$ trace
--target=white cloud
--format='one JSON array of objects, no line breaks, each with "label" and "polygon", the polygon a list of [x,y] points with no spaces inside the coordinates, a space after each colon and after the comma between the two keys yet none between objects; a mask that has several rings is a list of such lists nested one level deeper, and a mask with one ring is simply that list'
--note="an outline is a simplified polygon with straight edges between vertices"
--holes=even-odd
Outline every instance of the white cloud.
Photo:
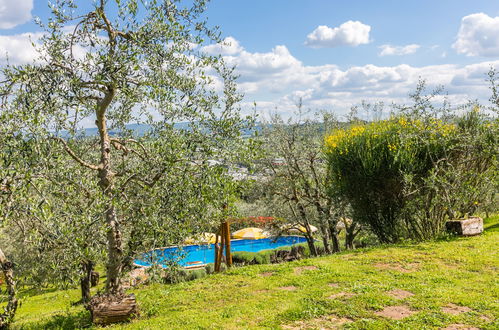
[{"label": "white cloud", "polygon": [[475,13],[462,18],[461,23],[456,42],[453,44],[453,48],[459,53],[469,56],[483,56],[492,57],[499,56],[499,17],[491,17],[483,13]]},{"label": "white cloud", "polygon": [[252,53],[247,51],[243,48],[236,54],[224,56],[225,62],[230,66],[237,66],[236,72],[240,76],[238,83],[240,89],[246,93],[250,93],[263,90],[268,94],[281,93],[295,85],[302,77],[303,64],[290,53],[286,46],[278,45],[269,52],[261,53],[256,52]]},{"label": "white cloud", "polygon": [[394,46],[387,44],[380,46],[381,51],[378,56],[402,55],[407,55],[415,53],[420,47],[420,45],[414,44],[412,44],[404,46]]},{"label": "white cloud", "polygon": [[[0,65],[5,64],[8,58],[9,64],[16,65],[25,64],[35,62],[39,62],[41,59],[41,55],[35,47],[39,48],[41,46],[40,41],[44,34],[43,32],[28,32],[30,33],[25,33],[10,35],[0,35]],[[80,60],[84,58],[89,49],[84,48],[77,44],[73,46],[72,53],[75,58]],[[74,28],[66,27],[64,30],[65,32],[70,31],[72,32]]]},{"label": "white cloud", "polygon": [[358,21],[348,21],[337,27],[333,28],[323,25],[319,26],[311,33],[307,37],[305,45],[315,48],[345,46],[356,46],[369,43],[369,35],[371,28],[370,26]]},{"label": "white cloud", "polygon": [[[303,99],[304,107],[316,110],[323,109],[332,109],[340,115],[346,113],[352,105],[358,104],[363,100],[370,102],[382,101],[386,104],[393,102],[401,104],[407,102],[407,95],[414,90],[420,78],[426,79],[431,86],[444,85],[449,93],[449,99],[455,103],[463,103],[468,99],[476,99],[486,102],[491,94],[486,80],[486,74],[491,66],[499,68],[499,60],[463,66],[450,64],[415,67],[406,64],[394,66],[378,66],[370,64],[343,69],[333,64],[319,65],[306,65],[298,59],[283,45],[279,45],[266,52],[249,52],[242,47],[237,40],[233,39],[229,50],[223,50],[223,58],[230,65],[236,65],[236,73],[240,75],[238,82],[240,90],[246,94],[243,108],[251,113],[253,109],[253,101],[257,101],[257,109],[264,111],[279,111],[285,116],[291,116],[295,109],[295,105],[299,98]],[[36,59],[37,54],[32,47],[28,33],[10,36],[0,36],[0,65],[3,57],[8,51],[11,63],[16,64],[30,62]],[[219,91],[222,87],[221,82],[214,77],[214,85]],[[36,33],[32,35],[33,42],[41,38],[41,33]]]},{"label": "white cloud", "polygon": [[42,33],[22,33],[24,34],[10,35],[0,35],[0,64],[5,62],[6,58],[8,57],[10,64],[22,64],[32,62],[39,56],[32,44],[32,42],[37,42],[42,35]]},{"label": "white cloud", "polygon": [[21,24],[25,23],[31,19],[31,12],[33,8],[33,0],[0,0],[0,29],[9,29]]},{"label": "white cloud", "polygon": [[301,65],[301,62],[291,55],[286,46],[278,45],[269,52],[267,53],[251,53],[244,50],[235,56],[228,56],[224,59],[231,65],[236,65],[239,71],[243,76],[244,81],[251,81],[258,78],[260,74],[279,74],[284,73],[290,69]]},{"label": "white cloud", "polygon": [[243,49],[239,44],[239,43],[235,38],[229,36],[229,37],[225,38],[222,43],[205,46],[201,48],[202,51],[209,54],[214,55],[234,55],[242,51]]},{"label": "white cloud", "polygon": [[378,66],[370,64],[342,69],[333,64],[314,66],[308,66],[293,56],[285,46],[276,46],[272,51],[261,53],[252,53],[243,49],[239,53],[223,58],[232,65],[237,65],[236,73],[240,75],[239,88],[246,94],[244,107],[250,113],[253,108],[253,101],[257,101],[257,110],[267,112],[280,112],[285,116],[292,115],[299,97],[303,99],[305,108],[316,109],[333,109],[339,114],[345,114],[352,105],[358,104],[363,100],[370,102],[383,101],[386,105],[395,102],[401,104],[408,102],[408,94],[414,91],[420,78],[427,80],[429,86],[443,85],[449,93],[448,99],[455,104],[460,104],[469,99],[478,99],[486,103],[490,95],[486,79],[486,73],[491,66],[499,67],[499,61],[482,63],[464,66],[447,64],[416,67],[404,64],[395,66]]}]

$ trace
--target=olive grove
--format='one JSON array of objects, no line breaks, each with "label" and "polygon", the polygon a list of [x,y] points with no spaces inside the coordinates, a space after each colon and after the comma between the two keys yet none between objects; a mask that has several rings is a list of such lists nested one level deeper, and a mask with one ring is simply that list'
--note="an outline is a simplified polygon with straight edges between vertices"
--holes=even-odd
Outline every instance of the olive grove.
[{"label": "olive grove", "polygon": [[[94,264],[105,258],[106,270],[106,294],[119,296],[122,291],[122,276],[130,269],[137,254],[159,246],[176,243],[192,231],[201,230],[223,215],[221,209],[235,189],[223,166],[209,166],[208,159],[216,159],[226,163],[235,157],[242,158],[239,137],[241,128],[250,122],[250,118],[241,118],[237,104],[241,97],[237,92],[232,68],[227,67],[220,57],[210,56],[202,52],[201,46],[220,41],[218,29],[209,28],[204,15],[206,1],[197,0],[187,4],[176,0],[128,1],[98,0],[86,11],[73,0],[56,0],[51,5],[51,15],[47,22],[37,22],[44,30],[43,38],[35,45],[39,56],[33,63],[22,65],[7,65],[1,68],[0,111],[5,117],[1,124],[15,134],[23,133],[22,143],[32,142],[35,149],[31,154],[36,165],[35,173],[24,182],[25,192],[13,199],[24,223],[9,228],[26,250],[35,251],[47,262],[44,266],[32,265],[31,275],[57,273],[62,282],[73,283],[76,278],[83,277]],[[147,124],[149,129],[139,136],[127,127],[131,123]],[[94,126],[98,136],[86,135],[82,128]],[[175,123],[188,122],[188,128],[178,129]],[[83,298],[88,299],[88,292],[82,290]]]}]

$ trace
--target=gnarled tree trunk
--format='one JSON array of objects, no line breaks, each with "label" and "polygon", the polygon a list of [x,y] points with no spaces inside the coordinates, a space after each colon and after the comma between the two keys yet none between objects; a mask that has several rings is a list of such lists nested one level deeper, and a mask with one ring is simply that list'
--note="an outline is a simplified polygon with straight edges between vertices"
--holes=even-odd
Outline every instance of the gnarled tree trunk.
[{"label": "gnarled tree trunk", "polygon": [[112,294],[115,294],[121,292],[121,285],[120,278],[122,266],[123,253],[121,233],[114,206],[110,206],[106,213],[106,221],[109,227],[107,234],[108,244],[108,253],[107,274],[106,291]]},{"label": "gnarled tree trunk", "polygon": [[310,234],[306,233],[305,236],[305,237],[307,241],[308,246],[310,250],[311,255],[314,256],[318,256],[318,253],[316,247],[314,243],[314,239],[313,238]]},{"label": "gnarled tree trunk", "polygon": [[106,111],[114,97],[116,92],[113,87],[108,87],[108,91],[100,103],[96,112],[97,118],[96,123],[98,128],[100,139],[101,159],[98,171],[99,184],[104,194],[108,199],[105,217],[108,228],[107,234],[108,252],[107,273],[106,292],[112,294],[116,294],[120,292],[121,288],[120,278],[123,262],[123,247],[122,236],[117,215],[116,209],[113,203],[114,173],[111,167],[111,141],[108,132],[106,118]]},{"label": "gnarled tree trunk", "polygon": [[94,267],[94,263],[91,261],[87,260],[82,263],[83,276],[80,280],[81,293],[82,297],[82,301],[83,303],[87,303],[90,301],[91,297],[90,289],[92,285],[91,281],[92,279],[92,275]]},{"label": "gnarled tree trunk", "polygon": [[354,241],[357,235],[360,231],[362,227],[355,222],[353,222],[349,225],[345,225],[346,234],[345,239],[345,248],[348,249],[354,249]]},{"label": "gnarled tree trunk", "polygon": [[100,139],[100,149],[101,157],[98,169],[99,184],[106,199],[106,205],[105,218],[107,226],[108,259],[106,271],[107,275],[106,288],[106,294],[102,296],[94,296],[87,305],[91,312],[93,323],[98,324],[105,325],[118,322],[126,321],[136,316],[138,312],[135,295],[124,295],[122,291],[121,276],[124,264],[123,245],[122,235],[115,205],[113,200],[115,192],[114,180],[115,174],[112,170],[111,161],[111,140],[108,132],[106,118],[106,111],[115,96],[116,91],[113,86],[107,86],[107,90],[104,97],[98,105],[96,113],[96,123],[98,128]]},{"label": "gnarled tree trunk", "polygon": [[16,283],[14,279],[13,264],[6,257],[0,248],[0,264],[5,280],[7,288],[8,294],[8,303],[3,312],[0,316],[0,329],[7,328],[12,321],[14,317],[17,310],[18,305],[18,301],[16,297]]},{"label": "gnarled tree trunk", "polygon": [[294,192],[295,196],[294,200],[297,205],[299,211],[303,222],[303,224],[306,230],[305,237],[312,256],[318,256],[318,252],[316,247],[315,244],[311,229],[310,224],[307,218],[307,214],[305,210],[305,207],[300,203],[298,197],[297,199],[297,194],[295,189]]},{"label": "gnarled tree trunk", "polygon": [[331,249],[329,239],[329,232],[327,227],[323,222],[320,227],[321,229],[321,235],[324,246],[325,252],[327,254],[331,254]]},{"label": "gnarled tree trunk", "polygon": [[331,237],[333,253],[336,253],[341,251],[340,246],[339,235],[337,227],[337,221],[333,221],[331,218],[329,221],[330,238]]}]

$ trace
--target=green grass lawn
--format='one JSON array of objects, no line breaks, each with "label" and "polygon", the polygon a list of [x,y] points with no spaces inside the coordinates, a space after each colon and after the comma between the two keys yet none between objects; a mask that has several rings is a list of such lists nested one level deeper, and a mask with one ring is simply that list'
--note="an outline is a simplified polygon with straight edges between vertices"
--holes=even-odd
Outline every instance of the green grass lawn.
[{"label": "green grass lawn", "polygon": [[[258,328],[327,328],[342,327],[356,329],[422,329],[445,328],[453,324],[486,329],[499,329],[499,303],[499,216],[486,220],[486,232],[479,237],[461,238],[414,244],[379,247],[281,264],[242,267],[194,281],[175,285],[150,285],[134,289],[140,304],[141,316],[133,322],[116,326],[123,329]],[[80,306],[70,306],[80,298],[77,290],[51,292],[25,297],[13,327],[25,329],[72,328],[89,326],[89,314]],[[393,317],[407,316],[398,320],[380,315],[394,309]]]}]

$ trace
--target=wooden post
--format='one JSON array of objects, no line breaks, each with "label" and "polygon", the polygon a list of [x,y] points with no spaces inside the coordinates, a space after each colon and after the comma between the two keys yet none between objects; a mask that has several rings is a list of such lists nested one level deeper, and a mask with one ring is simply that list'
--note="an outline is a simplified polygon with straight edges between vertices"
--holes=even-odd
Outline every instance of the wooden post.
[{"label": "wooden post", "polygon": [[231,267],[232,265],[231,245],[230,234],[230,225],[229,221],[225,221],[223,225],[224,225],[225,240],[226,246],[226,262],[228,267]]},{"label": "wooden post", "polygon": [[[219,256],[219,266],[220,268],[223,261],[224,250],[225,244],[225,232],[223,224],[220,226],[221,240]],[[219,270],[220,272],[220,269]]]},{"label": "wooden post", "polygon": [[[220,226],[217,235],[215,245],[215,272],[219,272],[221,268],[224,246],[226,251],[226,263],[228,267],[232,266],[231,244],[230,239],[230,225],[228,221],[224,221]],[[224,203],[223,208],[224,212],[227,212],[228,205]],[[217,243],[220,235],[220,245]]]},{"label": "wooden post", "polygon": [[219,243],[219,237],[220,231],[219,229],[216,233],[215,250],[215,263],[214,268],[215,272],[218,272],[220,269],[220,263],[219,252],[220,248]]},{"label": "wooden post", "polygon": [[215,271],[218,272],[221,270],[221,266],[223,254],[223,252],[225,244],[225,232],[223,224],[222,224],[219,229],[217,233],[217,237],[216,239],[218,242],[218,236],[220,236],[220,244],[216,245],[215,258]]}]

